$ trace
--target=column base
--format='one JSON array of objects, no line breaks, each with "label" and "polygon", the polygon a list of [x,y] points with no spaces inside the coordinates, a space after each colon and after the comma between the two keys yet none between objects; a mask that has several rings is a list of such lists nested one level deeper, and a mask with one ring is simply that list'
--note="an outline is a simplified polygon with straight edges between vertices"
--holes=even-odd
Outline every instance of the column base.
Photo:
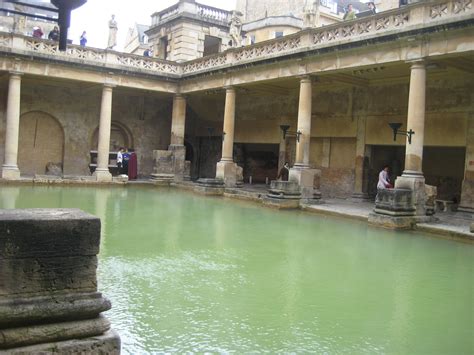
[{"label": "column base", "polygon": [[96,169],[96,171],[92,175],[96,177],[96,181],[99,182],[112,182],[112,175],[108,170],[102,170]]},{"label": "column base", "polygon": [[[474,176],[470,177],[472,178],[466,179],[466,177],[463,181],[461,195],[461,201],[457,211],[460,211],[474,213]],[[465,173],[467,174],[465,175],[474,175],[474,173],[473,173],[469,171]]]},{"label": "column base", "polygon": [[366,202],[370,202],[374,200],[370,197],[368,193],[363,193],[365,192],[360,193],[358,192],[354,192],[351,197],[350,199],[356,202],[362,202],[360,201]]},{"label": "column base", "polygon": [[221,160],[223,161],[218,162],[216,168],[216,179],[223,180],[225,187],[242,187],[242,168],[232,161]]},{"label": "column base", "polygon": [[415,214],[417,216],[426,216],[426,206],[425,208],[426,198],[425,179],[423,175],[417,172],[404,171],[402,176],[398,177],[395,182],[395,189],[407,189],[413,191],[413,203],[416,209]]},{"label": "column base", "polygon": [[17,166],[15,166],[3,165],[2,170],[2,179],[9,180],[20,180],[20,171]]},{"label": "column base", "polygon": [[290,169],[289,176],[289,182],[296,182],[300,186],[301,196],[302,201],[306,203],[313,203],[321,198],[321,194],[318,188],[315,188],[315,177],[321,175],[321,171],[317,169],[312,169],[308,167],[300,165],[296,166]]}]

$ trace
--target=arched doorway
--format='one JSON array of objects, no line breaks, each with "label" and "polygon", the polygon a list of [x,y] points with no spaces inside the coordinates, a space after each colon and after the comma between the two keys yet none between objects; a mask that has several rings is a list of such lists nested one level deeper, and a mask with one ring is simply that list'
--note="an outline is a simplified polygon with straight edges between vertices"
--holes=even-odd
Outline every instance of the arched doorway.
[{"label": "arched doorway", "polygon": [[[134,148],[132,135],[128,128],[121,124],[117,122],[111,122],[111,130],[109,152],[117,152],[120,147],[129,148]],[[98,144],[98,134],[99,128],[96,128],[93,135],[91,143],[91,150],[97,150]]]},{"label": "arched doorway", "polygon": [[18,165],[22,174],[32,176],[36,174],[45,174],[47,163],[53,163],[62,166],[64,154],[64,134],[63,129],[59,122],[52,116],[43,112],[36,111],[24,114],[20,119],[19,142]]}]

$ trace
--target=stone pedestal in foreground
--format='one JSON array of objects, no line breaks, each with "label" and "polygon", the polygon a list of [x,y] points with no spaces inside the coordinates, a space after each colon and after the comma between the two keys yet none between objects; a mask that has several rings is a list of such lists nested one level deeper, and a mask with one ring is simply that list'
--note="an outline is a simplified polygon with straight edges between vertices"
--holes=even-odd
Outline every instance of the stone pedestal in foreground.
[{"label": "stone pedestal in foreground", "polygon": [[282,209],[295,209],[299,208],[301,197],[301,191],[300,187],[297,182],[283,181],[271,181],[270,188],[268,193],[263,199],[263,203],[268,206],[277,208]]},{"label": "stone pedestal in foreground", "polygon": [[100,314],[112,308],[110,302],[97,291],[97,281],[96,272],[100,241],[100,220],[79,210],[71,209],[30,209],[26,210],[0,210],[0,354],[4,350],[9,354],[52,352],[71,353],[97,353],[120,354],[120,337],[111,330],[110,322]]},{"label": "stone pedestal in foreground", "polygon": [[289,182],[295,182],[299,185],[301,194],[301,202],[308,204],[317,203],[321,203],[321,194],[319,190],[319,186],[315,186],[315,179],[319,181],[321,176],[321,171],[317,169],[305,168],[291,168],[289,174]]},{"label": "stone pedestal in foreground", "polygon": [[379,190],[376,198],[375,207],[373,213],[369,214],[368,221],[371,224],[392,229],[412,229],[416,223],[416,209],[414,204],[413,193],[410,189],[384,189],[383,190]]}]

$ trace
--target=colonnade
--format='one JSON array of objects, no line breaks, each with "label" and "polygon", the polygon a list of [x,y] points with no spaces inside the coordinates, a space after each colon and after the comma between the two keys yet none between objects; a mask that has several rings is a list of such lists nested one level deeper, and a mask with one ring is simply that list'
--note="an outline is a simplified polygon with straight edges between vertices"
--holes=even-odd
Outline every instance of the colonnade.
[{"label": "colonnade", "polygon": [[[410,86],[408,108],[407,129],[415,132],[409,143],[407,137],[405,167],[402,175],[397,181],[397,187],[404,188],[409,188],[416,191],[424,187],[424,179],[422,170],[425,120],[426,74],[426,66],[424,60],[419,60],[411,63],[410,72]],[[20,171],[18,167],[18,152],[21,90],[22,74],[17,72],[10,72],[6,116],[5,157],[2,169],[2,178],[8,180],[15,180],[20,178]],[[311,128],[312,114],[312,82],[311,77],[305,76],[300,79],[297,131],[299,135],[296,145],[296,159],[293,169],[300,170],[310,169]],[[222,155],[220,160],[217,164],[216,178],[221,179],[229,186],[235,185],[237,177],[237,166],[234,162],[233,151],[234,140],[237,92],[235,87],[226,87],[225,104],[223,127],[224,136],[222,146]],[[100,108],[97,168],[95,174],[98,181],[111,181],[112,177],[109,171],[108,164],[112,113],[113,85],[104,84],[102,88],[102,99]],[[175,94],[173,102],[170,149],[185,151],[184,144],[186,117],[186,99],[183,95]],[[357,135],[354,194],[364,196],[363,175],[363,159],[366,153],[365,136],[365,120],[363,117],[359,123]]]}]

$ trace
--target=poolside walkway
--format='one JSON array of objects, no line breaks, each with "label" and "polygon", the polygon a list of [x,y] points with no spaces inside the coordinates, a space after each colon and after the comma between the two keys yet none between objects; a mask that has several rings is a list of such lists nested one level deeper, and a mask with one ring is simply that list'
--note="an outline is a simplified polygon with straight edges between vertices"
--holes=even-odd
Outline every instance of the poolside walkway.
[{"label": "poolside walkway", "polygon": [[[472,214],[463,212],[437,212],[435,215],[436,221],[428,223],[420,223],[416,225],[416,230],[430,233],[447,237],[470,241],[474,241],[474,233],[470,233],[470,225],[474,222]],[[304,205],[303,210],[310,212],[341,217],[354,219],[367,222],[369,214],[373,211],[374,206],[374,202],[361,201],[350,199],[323,199],[321,204]],[[246,184],[241,188],[226,189],[224,196],[257,201],[267,194],[268,186],[264,184],[252,185]]]}]

